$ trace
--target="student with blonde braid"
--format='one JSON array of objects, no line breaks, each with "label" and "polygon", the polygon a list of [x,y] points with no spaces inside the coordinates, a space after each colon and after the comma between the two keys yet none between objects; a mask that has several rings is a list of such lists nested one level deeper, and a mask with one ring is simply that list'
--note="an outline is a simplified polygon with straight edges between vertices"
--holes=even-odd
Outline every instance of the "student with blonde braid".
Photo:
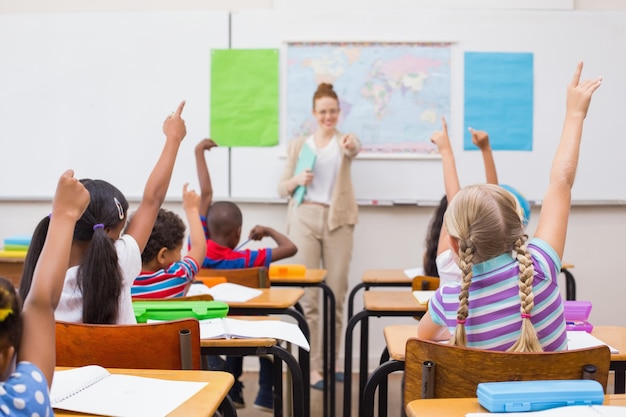
[{"label": "student with blonde braid", "polygon": [[580,82],[583,63],[579,63],[567,90],[565,119],[559,145],[552,164],[549,186],[543,201],[539,222],[534,238],[528,241],[519,212],[519,203],[513,195],[501,187],[491,184],[475,185],[463,188],[453,198],[444,217],[444,225],[464,278],[458,287],[443,287],[431,298],[428,311],[418,325],[418,337],[431,340],[444,340],[450,338],[451,344],[491,350],[528,352],[535,351],[558,351],[567,349],[567,343],[562,299],[557,281],[564,249],[571,201],[571,192],[577,167],[583,124],[593,94],[601,84],[601,77]]}]

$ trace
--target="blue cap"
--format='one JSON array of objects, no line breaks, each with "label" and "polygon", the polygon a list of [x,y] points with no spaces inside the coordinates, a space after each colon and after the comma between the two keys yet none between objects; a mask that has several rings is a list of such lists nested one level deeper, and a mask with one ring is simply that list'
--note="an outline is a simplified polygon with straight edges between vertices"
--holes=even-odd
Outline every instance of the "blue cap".
[{"label": "blue cap", "polygon": [[508,185],[500,184],[500,186],[514,195],[522,209],[524,217],[523,218],[523,222],[524,226],[527,226],[531,215],[531,209],[530,204],[526,198],[519,192],[514,188]]}]

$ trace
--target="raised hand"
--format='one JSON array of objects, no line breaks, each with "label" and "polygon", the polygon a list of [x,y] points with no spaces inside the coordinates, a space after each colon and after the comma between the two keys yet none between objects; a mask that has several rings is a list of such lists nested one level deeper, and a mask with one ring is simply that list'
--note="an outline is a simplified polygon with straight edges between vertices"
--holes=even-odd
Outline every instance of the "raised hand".
[{"label": "raised hand", "polygon": [[185,183],[183,187],[183,207],[185,211],[192,210],[194,209],[199,210],[200,202],[200,197],[195,190],[189,188],[189,184]]},{"label": "raised hand", "polygon": [[447,125],[445,118],[442,115],[441,119],[442,123],[442,130],[438,131],[435,131],[432,135],[430,139],[432,143],[436,145],[439,151],[446,150],[451,148],[448,132]]},{"label": "raised hand", "polygon": [[476,130],[471,127],[468,128],[472,136],[472,143],[480,149],[486,149],[490,147],[489,136],[487,132],[482,130]]},{"label": "raised hand", "polygon": [[581,81],[580,80],[583,66],[583,62],[579,62],[572,80],[568,86],[566,104],[566,111],[568,115],[586,117],[591,98],[593,94],[600,86],[602,81],[602,77]]},{"label": "raised hand", "polygon": [[202,140],[196,145],[196,150],[199,151],[209,151],[211,148],[219,146],[210,138],[206,138]]},{"label": "raised hand", "polygon": [[52,207],[52,216],[67,216],[75,222],[80,218],[90,202],[90,193],[76,177],[75,179],[73,170],[68,170],[63,173],[58,182],[57,188],[54,197]]},{"label": "raised hand", "polygon": [[163,131],[167,138],[177,140],[175,141],[181,142],[186,135],[186,128],[185,123],[181,116],[183,109],[185,105],[185,101],[182,101],[179,105],[176,111],[169,115],[165,120],[163,124]]}]

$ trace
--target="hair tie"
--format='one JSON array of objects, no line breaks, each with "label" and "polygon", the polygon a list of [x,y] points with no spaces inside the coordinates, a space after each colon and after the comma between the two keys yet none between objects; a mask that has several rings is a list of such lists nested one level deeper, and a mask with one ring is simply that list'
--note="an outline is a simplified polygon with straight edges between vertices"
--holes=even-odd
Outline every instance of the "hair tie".
[{"label": "hair tie", "polygon": [[93,227],[94,232],[95,231],[99,229],[104,229],[104,224],[100,223],[99,224],[95,224]]},{"label": "hair tie", "polygon": [[522,313],[521,316],[522,319],[530,319],[531,317],[531,315],[526,313]]},{"label": "hair tie", "polygon": [[51,219],[52,215],[52,213],[50,213],[46,216],[50,219]]},{"label": "hair tie", "polygon": [[457,324],[461,324],[464,325],[466,321],[465,319],[457,319]]},{"label": "hair tie", "polygon": [[13,313],[13,309],[9,307],[5,308],[0,309],[0,322],[3,322],[9,315]]}]

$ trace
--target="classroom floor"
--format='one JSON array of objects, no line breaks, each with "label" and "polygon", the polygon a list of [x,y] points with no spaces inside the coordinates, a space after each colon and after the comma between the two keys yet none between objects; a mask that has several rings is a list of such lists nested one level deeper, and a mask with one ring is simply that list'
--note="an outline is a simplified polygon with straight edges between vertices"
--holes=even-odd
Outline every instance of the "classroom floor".
[{"label": "classroom floor", "polygon": [[[247,407],[237,410],[238,417],[255,417],[272,416],[272,414],[260,411],[254,408],[253,405],[258,389],[258,372],[244,372],[241,380],[244,385],[244,400]],[[401,373],[396,373],[389,376],[389,416],[400,416],[400,395]],[[311,405],[312,403],[311,417],[323,417],[323,412],[322,404],[323,399],[323,395],[322,391],[311,389]],[[343,383],[336,383],[336,416],[343,416]],[[356,404],[357,398],[357,392],[353,390],[352,399],[352,405]],[[353,387],[358,386],[358,374],[353,376]],[[352,417],[357,417],[357,410],[353,407]],[[284,385],[285,390],[287,386],[285,380]],[[286,410],[284,416],[288,416]]]},{"label": "classroom floor", "polygon": [[[238,417],[255,417],[272,416],[272,414],[260,411],[254,408],[253,405],[258,388],[258,372],[244,372],[241,380],[245,387],[244,392],[245,408],[237,410]],[[397,417],[400,416],[400,394],[402,374],[398,372],[389,375],[389,386],[388,415]],[[311,417],[323,417],[322,400],[322,391],[311,389],[311,405],[312,403]],[[343,416],[343,384],[337,382],[336,403],[336,416]],[[607,390],[608,393],[613,393],[614,389],[614,376],[612,371],[609,375]],[[353,407],[357,400],[357,393],[353,389],[352,398],[353,409],[351,415],[353,417],[357,417],[357,410]],[[354,374],[353,378],[352,387],[358,386],[358,375]],[[284,416],[288,416],[286,410]]]}]

